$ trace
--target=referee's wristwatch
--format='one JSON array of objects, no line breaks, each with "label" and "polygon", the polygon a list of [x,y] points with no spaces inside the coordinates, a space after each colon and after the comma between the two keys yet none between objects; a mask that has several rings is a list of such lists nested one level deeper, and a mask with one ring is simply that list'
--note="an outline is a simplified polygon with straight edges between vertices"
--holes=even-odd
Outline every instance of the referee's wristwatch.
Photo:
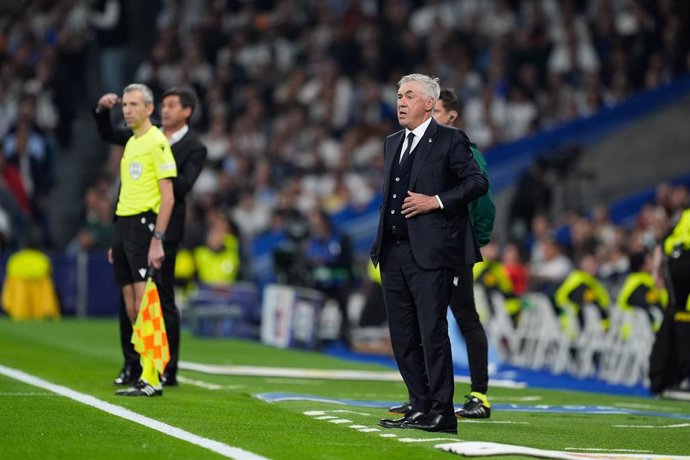
[{"label": "referee's wristwatch", "polygon": [[162,232],[158,231],[154,231],[153,236],[153,238],[158,240],[163,241],[165,240],[165,234]]}]

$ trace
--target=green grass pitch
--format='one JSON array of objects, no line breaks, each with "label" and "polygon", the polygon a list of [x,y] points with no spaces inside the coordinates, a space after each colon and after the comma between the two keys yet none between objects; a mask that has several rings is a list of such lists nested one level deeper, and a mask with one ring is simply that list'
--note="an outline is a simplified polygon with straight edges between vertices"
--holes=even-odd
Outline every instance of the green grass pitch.
[{"label": "green grass pitch", "polygon": [[[285,393],[316,396],[321,398],[379,402],[399,402],[406,398],[403,382],[322,380],[302,378],[227,376],[180,370],[181,385],[165,389],[163,398],[126,398],[115,396],[112,381],[121,364],[116,320],[65,320],[50,322],[14,322],[0,317],[0,365],[101,400],[200,437],[271,459],[450,459],[458,457],[434,448],[437,443],[460,441],[488,441],[576,453],[600,451],[622,455],[690,455],[690,402],[673,402],[649,398],[546,390],[538,388],[516,389],[490,388],[491,401],[496,405],[571,407],[568,413],[541,411],[521,412],[495,410],[489,421],[460,421],[458,435],[441,435],[410,430],[376,430],[378,419],[387,416],[386,409],[303,400],[266,403],[256,395],[268,393]],[[219,453],[24,382],[0,372],[0,459],[123,459],[128,458],[183,459],[223,458]],[[182,338],[182,360],[196,363],[325,369],[390,370],[379,366],[344,361],[317,353],[275,349],[243,340],[197,338],[185,333]],[[632,411],[622,414],[589,414],[577,410],[577,406],[603,406]],[[456,404],[461,404],[468,385],[456,385]]]}]

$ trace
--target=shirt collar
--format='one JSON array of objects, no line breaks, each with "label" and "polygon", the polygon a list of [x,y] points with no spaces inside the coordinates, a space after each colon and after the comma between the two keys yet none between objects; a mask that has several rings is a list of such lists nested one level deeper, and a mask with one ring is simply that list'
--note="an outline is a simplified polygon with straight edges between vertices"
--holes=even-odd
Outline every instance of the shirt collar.
[{"label": "shirt collar", "polygon": [[185,134],[186,135],[189,130],[189,127],[186,123],[184,126],[169,136],[168,141],[169,139],[169,143],[171,146],[180,141]]},{"label": "shirt collar", "polygon": [[428,127],[433,117],[429,117],[426,121],[421,124],[416,128],[414,130],[410,131],[411,130],[406,129],[405,137],[407,137],[409,134],[411,132],[415,134],[414,140],[417,141],[421,140],[421,139]]}]

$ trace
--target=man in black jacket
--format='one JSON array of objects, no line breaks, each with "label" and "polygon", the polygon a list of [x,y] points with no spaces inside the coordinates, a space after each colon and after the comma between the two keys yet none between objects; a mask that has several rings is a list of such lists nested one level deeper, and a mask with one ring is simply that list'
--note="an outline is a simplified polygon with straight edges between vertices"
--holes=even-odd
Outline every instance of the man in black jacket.
[{"label": "man in black jacket", "polygon": [[[198,177],[203,167],[207,153],[207,149],[190,129],[188,122],[195,108],[196,100],[194,93],[187,88],[175,87],[168,90],[163,94],[161,110],[162,130],[168,139],[176,162],[178,175],[173,181],[175,203],[164,240],[165,259],[161,268],[158,287],[168,338],[171,357],[162,380],[163,384],[169,386],[177,384],[177,367],[179,355],[180,331],[180,318],[174,296],[174,271],[178,244],[183,239],[186,203],[185,197]],[[121,303],[120,314],[120,338],[125,362],[122,370],[114,381],[115,385],[127,385],[136,381],[140,373],[139,354],[135,351],[131,342],[132,324]],[[124,146],[133,133],[128,129],[117,129],[113,127],[110,116],[110,109],[120,101],[119,96],[113,93],[107,93],[99,99],[95,112],[95,117],[101,138],[107,142]]]},{"label": "man in black jacket", "polygon": [[410,397],[411,413],[399,419],[382,419],[379,424],[386,428],[412,428],[426,431],[457,433],[457,422],[453,406],[454,380],[446,317],[455,270],[461,266],[469,266],[482,259],[469,219],[468,204],[487,192],[488,182],[472,155],[468,138],[462,131],[439,124],[432,118],[433,109],[441,91],[437,80],[422,74],[410,74],[399,80],[397,106],[398,120],[403,129],[387,137],[384,142],[383,200],[376,239],[371,250],[371,258],[374,265],[380,264],[383,291],[394,355]]}]

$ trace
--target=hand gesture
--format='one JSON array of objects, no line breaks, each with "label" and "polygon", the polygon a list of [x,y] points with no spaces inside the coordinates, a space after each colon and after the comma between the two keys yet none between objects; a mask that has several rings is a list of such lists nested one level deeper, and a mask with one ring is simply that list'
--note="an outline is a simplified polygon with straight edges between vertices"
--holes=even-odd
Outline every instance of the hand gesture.
[{"label": "hand gesture", "polygon": [[99,100],[97,106],[99,110],[111,109],[121,101],[118,95],[114,93],[105,93]]},{"label": "hand gesture", "polygon": [[405,199],[402,206],[402,215],[408,218],[410,218],[420,214],[424,214],[432,211],[440,207],[440,206],[436,197],[408,191],[408,195]]}]

